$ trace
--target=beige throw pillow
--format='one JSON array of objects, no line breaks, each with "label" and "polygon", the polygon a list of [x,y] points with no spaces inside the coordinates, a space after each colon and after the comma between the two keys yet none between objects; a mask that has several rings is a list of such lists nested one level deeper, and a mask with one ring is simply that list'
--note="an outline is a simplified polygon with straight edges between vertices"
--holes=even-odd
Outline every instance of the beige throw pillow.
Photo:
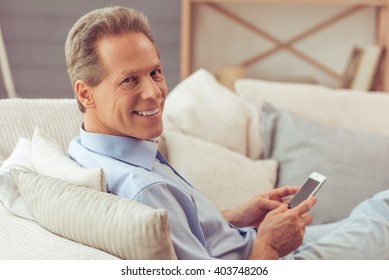
[{"label": "beige throw pillow", "polygon": [[168,159],[172,166],[196,187],[212,202],[221,210],[231,209],[236,207],[243,202],[261,193],[272,190],[276,183],[277,163],[275,160],[252,160],[238,153],[209,142],[189,136],[173,132],[167,132],[163,134],[166,142],[168,154]]},{"label": "beige throw pillow", "polygon": [[106,184],[103,170],[100,168],[89,169],[81,167],[67,156],[64,151],[63,148],[47,135],[38,128],[36,128],[33,135],[31,143],[32,151],[32,159],[35,171],[40,174],[60,179],[78,185],[83,185],[89,188],[101,191],[106,191]]},{"label": "beige throw pillow", "polygon": [[27,171],[19,170],[11,170],[12,175],[16,180],[21,194],[38,223],[52,232],[69,239],[107,252],[123,259],[172,259],[176,258],[170,237],[167,214],[165,210],[151,208],[131,200],[80,186],[54,178],[48,177]]},{"label": "beige throw pillow", "polygon": [[170,92],[167,98],[164,113],[164,119],[165,131],[175,131],[214,143],[240,153],[254,159],[259,158],[259,131],[258,114],[255,108],[245,102],[238,97],[230,90],[219,83],[213,75],[202,68],[184,80]]}]

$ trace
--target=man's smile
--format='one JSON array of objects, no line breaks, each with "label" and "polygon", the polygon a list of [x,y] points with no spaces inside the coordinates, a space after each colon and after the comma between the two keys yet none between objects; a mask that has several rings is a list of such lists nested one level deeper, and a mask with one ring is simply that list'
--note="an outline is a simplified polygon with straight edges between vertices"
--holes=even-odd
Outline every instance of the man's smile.
[{"label": "man's smile", "polygon": [[155,108],[157,109],[148,110],[140,111],[134,111],[135,114],[142,116],[151,116],[155,115],[159,113],[159,108]]}]

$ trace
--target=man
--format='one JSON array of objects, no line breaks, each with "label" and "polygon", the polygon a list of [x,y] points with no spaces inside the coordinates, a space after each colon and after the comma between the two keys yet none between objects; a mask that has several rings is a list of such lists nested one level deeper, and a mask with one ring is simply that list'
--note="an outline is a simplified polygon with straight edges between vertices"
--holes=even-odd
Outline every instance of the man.
[{"label": "man", "polygon": [[107,180],[107,190],[114,194],[136,200],[151,207],[167,209],[168,213],[171,235],[178,259],[263,259],[328,257],[324,252],[316,252],[322,233],[337,228],[338,224],[317,231],[313,234],[318,237],[312,242],[301,247],[306,228],[312,219],[308,213],[315,203],[317,198],[311,198],[290,211],[283,199],[296,193],[299,187],[283,187],[258,196],[237,209],[221,213],[202,195],[173,169],[158,151],[155,140],[163,131],[162,116],[167,90],[158,51],[151,34],[149,25],[144,15],[134,10],[117,7],[94,10],[79,19],[69,33],[65,48],[68,71],[80,109],[84,114],[84,121],[80,129],[80,136],[71,142],[69,148],[69,155],[81,165],[87,167],[103,167]]}]

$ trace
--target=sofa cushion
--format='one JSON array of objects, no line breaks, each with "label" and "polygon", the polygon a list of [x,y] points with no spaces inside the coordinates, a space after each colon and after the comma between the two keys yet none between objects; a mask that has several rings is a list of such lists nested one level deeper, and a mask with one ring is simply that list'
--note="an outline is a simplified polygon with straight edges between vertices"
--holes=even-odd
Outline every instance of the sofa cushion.
[{"label": "sofa cushion", "polygon": [[5,160],[5,157],[4,156],[0,154],[0,167],[2,165]]},{"label": "sofa cushion", "polygon": [[326,126],[306,119],[285,110],[278,110],[269,104],[264,104],[263,108],[266,143],[266,157],[276,159],[279,163],[277,186],[290,185],[302,185],[312,171],[316,171],[328,177],[327,181],[317,194],[318,202],[312,210],[314,220],[313,224],[321,224],[336,221],[346,217],[357,204],[378,192],[387,189],[389,185],[389,175],[387,171],[389,164],[389,138],[357,131]]},{"label": "sofa cushion", "polygon": [[38,128],[36,128],[33,135],[31,143],[32,157],[33,166],[37,173],[47,176],[56,178],[70,182],[79,185],[83,185],[87,187],[101,191],[106,191],[106,186],[104,173],[101,168],[88,169],[80,166],[66,155],[62,147],[55,141]]},{"label": "sofa cushion", "polygon": [[8,172],[12,169],[34,170],[34,168],[32,160],[32,155],[31,140],[22,137],[17,140],[17,141],[16,145],[11,154],[3,163],[0,167],[0,173],[7,172]]},{"label": "sofa cushion", "polygon": [[[1,250],[0,257],[1,262],[13,260],[26,260],[36,268],[35,264],[32,260],[118,260],[118,258],[112,255],[102,251],[61,237],[49,231],[42,227],[36,222],[21,218],[12,214],[0,202],[0,226],[1,230],[0,246]],[[12,272],[8,274],[4,270],[4,266],[2,266],[2,275],[14,275]],[[24,271],[30,275],[35,274],[25,267]],[[41,270],[39,270],[40,275],[39,279],[45,279],[46,277],[41,275]]]},{"label": "sofa cushion", "polygon": [[35,171],[40,174],[64,180],[77,185],[81,185],[101,191],[106,191],[105,177],[102,169],[98,168],[94,169],[88,169],[81,167],[76,163],[70,159],[65,154],[61,146],[36,127],[32,140],[24,138],[19,139],[13,152],[4,162],[0,167],[0,201],[13,213],[21,217],[29,219],[33,219],[21,196],[16,184],[9,174],[10,169],[20,169],[24,170]]},{"label": "sofa cushion", "polygon": [[257,112],[254,107],[239,98],[231,91],[219,83],[212,74],[203,69],[196,72],[184,80],[169,93],[166,102],[164,116],[164,121],[165,131],[172,130],[217,144],[252,158],[258,158],[259,152],[258,137],[259,137]]},{"label": "sofa cushion", "polygon": [[[236,81],[235,86],[236,90],[240,97],[256,107],[261,116],[263,103],[268,102],[280,109],[284,109],[290,111],[319,123],[335,127],[339,127],[367,132],[382,135],[389,136],[389,116],[388,112],[389,104],[389,95],[380,93],[372,93],[366,94],[366,92],[345,90],[336,90],[320,85],[311,85],[286,83],[257,80],[244,79]],[[261,142],[263,143],[264,138],[263,131],[261,133]],[[263,155],[263,144],[261,151]]]},{"label": "sofa cushion", "polygon": [[14,99],[4,99],[0,100],[0,113],[1,111],[0,125],[0,154],[5,158],[9,157],[20,137],[31,139],[34,129],[38,126],[59,143],[62,148],[66,150],[70,140],[79,134],[79,127],[82,121],[82,115],[79,110],[75,99],[29,99],[18,98]]},{"label": "sofa cushion", "polygon": [[174,259],[175,255],[170,237],[166,210],[151,208],[131,200],[70,183],[58,179],[37,174],[33,172],[14,169],[10,171],[16,180],[21,194],[37,222],[50,231],[66,238],[107,252],[123,259]]},{"label": "sofa cushion", "polygon": [[277,162],[274,160],[252,160],[240,154],[213,143],[178,133],[172,132],[164,133],[164,136],[168,149],[168,159],[172,166],[186,178],[206,196],[216,206],[221,210],[231,209],[236,207],[243,202],[259,194],[273,189],[276,181],[277,169]]},{"label": "sofa cushion", "polygon": [[17,169],[28,170],[33,171],[34,169],[32,162],[31,141],[24,138],[20,138],[17,143],[15,148],[12,153],[4,162],[0,167],[0,200],[5,207],[11,212],[16,215],[25,219],[34,220],[24,200],[21,196],[16,183],[14,179],[10,174],[10,169]]}]

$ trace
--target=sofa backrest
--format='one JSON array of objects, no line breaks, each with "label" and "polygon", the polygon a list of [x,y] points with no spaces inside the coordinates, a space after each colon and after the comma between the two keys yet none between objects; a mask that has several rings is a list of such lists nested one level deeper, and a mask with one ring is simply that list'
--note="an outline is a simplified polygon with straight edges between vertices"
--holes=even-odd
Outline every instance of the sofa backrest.
[{"label": "sofa backrest", "polygon": [[70,140],[79,134],[79,127],[82,121],[82,114],[79,110],[75,99],[32,99],[17,98],[13,99],[0,99],[0,162],[11,154],[17,142],[20,137],[31,139],[34,131],[35,127],[39,127],[55,140],[66,150]]}]

